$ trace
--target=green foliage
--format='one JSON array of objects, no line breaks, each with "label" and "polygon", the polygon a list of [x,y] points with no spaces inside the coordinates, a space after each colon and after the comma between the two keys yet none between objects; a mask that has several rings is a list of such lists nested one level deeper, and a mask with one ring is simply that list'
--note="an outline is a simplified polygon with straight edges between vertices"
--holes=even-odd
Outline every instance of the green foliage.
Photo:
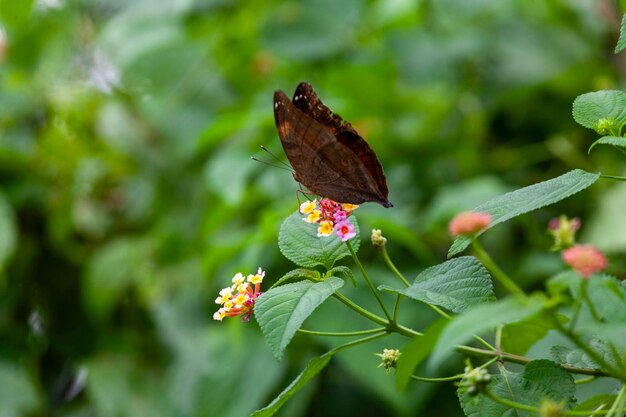
[{"label": "green foliage", "polygon": [[[318,224],[310,224],[302,220],[303,215],[296,211],[287,218],[281,226],[279,237],[279,247],[284,256],[296,264],[303,267],[313,267],[321,265],[330,270],[338,260],[351,255],[345,244],[333,234],[321,240],[317,235]],[[353,246],[354,250],[357,251],[359,247],[359,227],[353,215],[350,220],[355,228],[356,235]]]},{"label": "green foliage", "polygon": [[[487,389],[501,398],[532,406],[539,406],[542,400],[549,399],[565,405],[565,409],[571,409],[575,404],[574,394],[575,388],[573,377],[553,362],[546,360],[535,360],[526,365],[523,372],[519,373],[503,371],[501,375],[494,375]],[[510,414],[525,417],[535,416],[536,413],[517,410],[509,406],[494,401],[483,396],[472,396],[459,391],[459,398],[466,415],[470,417],[498,417]]]},{"label": "green foliage", "polygon": [[273,288],[279,286],[285,282],[297,278],[303,278],[308,279],[312,281],[318,281],[321,279],[321,275],[319,271],[301,268],[297,268],[297,269],[290,271],[277,280],[272,287]]},{"label": "green foliage", "polygon": [[34,410],[38,404],[37,393],[36,389],[29,377],[26,370],[13,364],[2,361],[0,364],[0,384],[3,388],[0,392],[0,400],[2,416],[11,417],[17,417],[25,415]]},{"label": "green foliage", "polygon": [[403,391],[409,382],[411,376],[415,370],[428,356],[432,351],[442,331],[447,323],[447,319],[440,319],[435,322],[424,332],[423,336],[418,336],[412,339],[407,345],[402,348],[401,353],[396,370],[396,386],[399,391]]},{"label": "green foliage", "polygon": [[[487,229],[477,233],[476,237],[493,226],[520,215],[560,201],[591,186],[599,178],[599,174],[590,173],[577,169],[550,180],[536,184],[502,195],[476,207],[472,211],[486,213],[492,215],[492,220]],[[452,257],[465,249],[471,242],[471,237],[463,237],[456,238],[448,253],[448,257]]]},{"label": "green foliage", "polygon": [[545,300],[538,296],[523,300],[516,298],[509,298],[493,303],[479,305],[452,319],[443,330],[430,358],[429,365],[431,369],[441,364],[444,359],[448,357],[454,347],[466,341],[473,335],[477,335],[487,330],[492,329],[499,325],[512,323],[521,321],[538,313],[544,306]]},{"label": "green foliage", "polygon": [[591,151],[596,145],[601,144],[611,145],[620,148],[626,148],[626,138],[622,137],[610,136],[604,136],[594,142],[588,149],[588,153],[592,152]]},{"label": "green foliage", "polygon": [[594,130],[601,135],[621,136],[621,131],[626,121],[626,94],[621,91],[610,90],[612,91],[602,91],[587,93],[577,97],[573,104],[573,116],[576,121],[583,126]]},{"label": "green foliage", "polygon": [[[569,105],[579,92],[621,88],[623,81],[618,62],[605,59],[616,33],[611,19],[592,2],[473,2],[446,0],[433,2],[343,1],[206,2],[195,0],[154,4],[144,1],[0,0],[0,365],[0,415],[108,416],[179,415],[239,417],[265,405],[314,357],[311,367],[270,408],[290,397],[285,415],[358,415],[403,416],[437,414],[462,415],[458,405],[442,400],[442,392],[429,385],[407,386],[407,394],[394,394],[392,379],[376,373],[372,342],[336,356],[324,379],[295,395],[329,360],[321,353],[351,339],[295,336],[278,364],[255,324],[228,317],[221,323],[211,320],[216,294],[236,272],[268,271],[260,292],[291,279],[323,280],[288,285],[329,285],[339,278],[358,280],[357,288],[343,288],[351,301],[372,311],[379,327],[386,319],[348,258],[345,246],[332,236],[320,245],[313,226],[296,219],[286,260],[276,247],[280,224],[297,205],[292,174],[250,161],[262,144],[284,160],[273,123],[271,97],[274,89],[292,90],[300,80],[310,81],[330,107],[352,123],[377,153],[384,167],[394,208],[387,210],[367,204],[355,212],[363,231],[382,227],[398,270],[413,276],[443,261],[450,242],[445,223],[456,213],[511,190],[550,179],[579,166],[591,172],[620,173],[624,163],[615,154],[596,152],[587,160],[581,150],[595,138],[572,123]],[[549,219],[563,213],[583,218],[583,239],[610,251],[610,274],[623,277],[621,220],[623,209],[619,188],[607,183],[495,229],[480,238],[504,270],[513,271],[520,288],[536,290],[563,265],[556,254],[546,255],[550,269],[524,269],[548,244],[544,229]],[[626,332],[614,287],[589,287],[589,294],[608,321],[597,323],[585,301],[575,331],[586,343],[599,338],[621,349]],[[367,317],[349,311],[338,320],[334,303],[324,303],[308,318],[316,329],[361,330]],[[502,346],[522,352],[544,331],[530,324],[537,314],[503,329]],[[433,317],[420,303],[404,296],[396,318],[406,329],[427,330]],[[374,284],[397,287],[392,273],[373,266],[381,257],[365,242],[359,252]],[[428,329],[414,358],[401,357],[399,373],[404,379],[432,348],[438,335]],[[580,277],[559,294],[558,314],[568,314],[580,295]],[[376,349],[404,345],[411,332],[375,341]],[[450,359],[436,369],[442,375],[458,372],[460,364]],[[548,357],[549,343],[535,343],[532,357]],[[380,295],[391,315],[396,294]],[[604,392],[592,385],[589,396]]]},{"label": "green foliage", "polygon": [[620,29],[620,35],[615,48],[615,52],[616,54],[622,51],[626,48],[626,16],[625,14],[622,18]]},{"label": "green foliage", "polygon": [[259,297],[255,305],[255,316],[272,351],[277,359],[281,359],[285,349],[304,320],[323,302],[336,291],[343,286],[344,281],[335,277],[331,277],[322,282],[303,281],[289,284],[274,288],[266,292]]},{"label": "green foliage", "polygon": [[12,207],[6,197],[0,193],[0,276],[13,255],[16,246],[17,235],[15,215]]},{"label": "green foliage", "polygon": [[300,390],[313,378],[326,367],[332,356],[333,355],[328,353],[319,357],[315,357],[311,359],[303,371],[267,406],[251,414],[251,417],[268,417],[274,415],[290,397]]},{"label": "green foliage", "polygon": [[502,349],[507,352],[519,355],[523,355],[538,341],[544,338],[548,332],[555,327],[549,316],[543,314],[539,314],[520,321],[503,326],[501,331]]},{"label": "green foliage", "polygon": [[445,308],[456,313],[461,313],[473,306],[495,301],[491,279],[489,273],[476,258],[467,256],[453,259],[427,269],[418,275],[412,285],[405,289],[396,289],[383,285],[379,289],[402,294],[413,299]]},{"label": "green foliage", "polygon": [[587,291],[591,303],[595,308],[601,319],[610,323],[622,323],[626,322],[626,310],[624,307],[626,304],[626,289],[618,279],[612,276],[604,274],[594,275],[594,279],[589,281]]},{"label": "green foliage", "polygon": [[[561,364],[565,364],[577,367],[589,369],[601,369],[602,365],[589,356],[587,353],[579,349],[574,349],[559,345],[555,345],[550,348],[551,355],[556,362]],[[615,353],[611,350],[614,349],[608,342],[597,338],[591,338],[589,345],[594,351],[598,353],[610,364],[619,366],[619,358],[616,362]]]}]

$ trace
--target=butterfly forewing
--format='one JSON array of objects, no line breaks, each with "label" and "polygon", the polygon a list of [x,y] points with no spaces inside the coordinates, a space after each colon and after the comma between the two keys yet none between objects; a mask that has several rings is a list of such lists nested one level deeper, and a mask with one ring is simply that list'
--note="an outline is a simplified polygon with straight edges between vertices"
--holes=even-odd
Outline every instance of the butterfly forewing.
[{"label": "butterfly forewing", "polygon": [[274,96],[274,109],[276,126],[285,152],[295,171],[294,178],[315,194],[337,201],[358,204],[371,201],[390,208],[391,204],[387,199],[388,192],[382,166],[365,140],[346,122],[324,105],[308,83],[301,83],[296,90],[292,103],[280,89]]}]

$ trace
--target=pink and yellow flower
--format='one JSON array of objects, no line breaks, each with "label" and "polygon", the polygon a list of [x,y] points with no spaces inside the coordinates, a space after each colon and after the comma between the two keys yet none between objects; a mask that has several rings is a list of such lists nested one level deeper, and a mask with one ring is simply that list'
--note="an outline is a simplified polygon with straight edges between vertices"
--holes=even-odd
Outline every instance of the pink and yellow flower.
[{"label": "pink and yellow flower", "polygon": [[581,274],[584,278],[588,278],[595,273],[601,271],[607,267],[608,261],[604,254],[594,246],[590,244],[577,244],[562,251],[561,255],[564,261],[573,269]]},{"label": "pink and yellow flower", "polygon": [[315,200],[302,203],[299,210],[301,214],[309,214],[303,220],[309,223],[318,223],[319,225],[317,232],[317,237],[323,237],[330,236],[335,231],[337,236],[344,242],[356,236],[354,225],[350,223],[349,217],[353,211],[359,207],[358,205],[343,203],[345,204],[338,203],[327,198],[324,198],[319,201]]},{"label": "pink and yellow flower", "polygon": [[213,315],[213,320],[221,321],[226,317],[242,316],[244,322],[248,322],[253,311],[256,300],[262,293],[260,290],[260,286],[266,273],[260,267],[256,274],[249,274],[246,279],[240,271],[232,279],[233,286],[223,288],[219,293],[219,297],[214,301],[222,306]]},{"label": "pink and yellow flower", "polygon": [[448,227],[449,234],[452,236],[465,236],[474,234],[486,228],[490,224],[492,219],[489,213],[473,212],[469,212],[462,212],[458,214],[449,222]]},{"label": "pink and yellow flower", "polygon": [[356,236],[355,227],[346,219],[335,224],[335,229],[338,237],[344,242]]},{"label": "pink and yellow flower", "polygon": [[333,223],[330,221],[326,221],[326,220],[321,222],[317,232],[317,236],[319,237],[323,237],[328,236],[332,233],[333,229]]},{"label": "pink and yellow flower", "polygon": [[302,214],[308,214],[312,212],[316,207],[317,199],[313,200],[309,200],[301,204],[300,203],[299,212]]}]

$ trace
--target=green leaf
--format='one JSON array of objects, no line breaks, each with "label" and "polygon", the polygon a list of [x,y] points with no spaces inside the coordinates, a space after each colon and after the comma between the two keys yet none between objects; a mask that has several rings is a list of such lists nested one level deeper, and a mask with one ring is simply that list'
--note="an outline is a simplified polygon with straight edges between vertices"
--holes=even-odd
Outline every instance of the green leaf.
[{"label": "green leaf", "polygon": [[479,305],[471,309],[464,314],[454,317],[444,329],[429,361],[429,365],[431,369],[439,365],[456,346],[476,335],[502,324],[507,324],[521,321],[538,313],[543,308],[544,300],[541,296],[532,296],[525,299],[510,298],[494,303]]},{"label": "green leaf", "polygon": [[592,411],[590,410],[598,411],[601,409],[605,410],[609,409],[611,405],[616,400],[616,395],[606,394],[601,394],[592,397],[582,402],[576,407],[572,410],[577,411]]},{"label": "green leaf", "polygon": [[538,341],[545,337],[549,330],[554,328],[552,321],[543,314],[539,314],[522,321],[505,325],[502,330],[502,350],[514,354],[523,355]]},{"label": "green leaf", "polygon": [[260,296],[255,303],[254,314],[269,345],[276,358],[280,360],[286,347],[297,330],[308,316],[324,301],[337,290],[343,286],[344,281],[336,277],[332,277],[324,281],[316,283],[305,281],[288,284],[271,289]]},{"label": "green leaf", "polygon": [[596,274],[588,281],[587,292],[590,300],[596,310],[606,321],[615,323],[626,322],[626,289],[615,277],[605,274]]},{"label": "green leaf", "polygon": [[615,48],[615,52],[616,54],[620,52],[626,48],[626,13],[622,18],[620,30],[620,35],[617,43]]},{"label": "green leaf", "polygon": [[587,128],[593,129],[598,133],[604,135],[608,134],[619,135],[622,127],[626,122],[626,95],[622,91],[614,90],[603,90],[584,94],[577,97],[573,104],[573,116],[576,122]]},{"label": "green leaf", "polygon": [[579,326],[578,330],[587,337],[591,338],[596,337],[611,342],[616,345],[616,349],[623,352],[626,351],[626,323],[606,323],[588,322]]},{"label": "green leaf", "polygon": [[95,253],[88,265],[84,289],[84,296],[89,309],[98,317],[102,317],[110,313],[117,304],[124,291],[138,282],[141,275],[141,262],[150,241],[144,241],[132,238],[121,238],[110,242]]},{"label": "green leaf", "polygon": [[11,363],[4,361],[0,361],[0,405],[2,403],[0,415],[3,417],[17,417],[27,415],[33,415],[38,406],[38,399],[36,387],[31,381],[26,370]]},{"label": "green leaf", "polygon": [[17,231],[15,214],[11,205],[4,195],[5,194],[0,193],[0,271],[3,271],[6,267],[8,262],[14,253],[17,241]]},{"label": "green leaf", "polygon": [[576,272],[572,270],[568,270],[551,277],[547,282],[547,287],[549,294],[554,295],[560,294],[567,291],[573,296],[577,298],[580,293],[580,288],[582,277]]},{"label": "green leaf", "polygon": [[352,271],[349,267],[345,266],[336,266],[329,270],[325,275],[326,277],[335,276],[339,276],[345,279],[349,279],[356,288],[357,283],[354,275]]},{"label": "green leaf", "polygon": [[271,288],[274,288],[279,286],[288,280],[296,278],[304,278],[313,281],[318,281],[321,279],[321,275],[319,271],[309,269],[301,268],[297,268],[287,273],[280,278],[277,282],[273,284]]},{"label": "green leaf", "polygon": [[[591,369],[601,369],[600,365],[583,351],[579,349],[575,349],[559,345],[555,345],[550,348],[550,353],[556,362],[569,365],[580,368]],[[609,363],[614,366],[619,368],[620,365],[616,362],[611,350],[610,346],[607,342],[595,337],[588,342],[590,348],[598,353]]]},{"label": "green leaf", "polygon": [[401,353],[396,368],[396,387],[398,391],[403,391],[408,383],[412,374],[418,365],[422,363],[428,356],[434,347],[437,340],[441,332],[449,320],[442,318],[434,323],[424,332],[422,336],[417,336],[401,349]]},{"label": "green leaf", "polygon": [[591,151],[596,145],[601,144],[611,145],[622,148],[626,148],[626,138],[617,136],[604,136],[594,142],[588,149],[588,153],[592,152]]},{"label": "green leaf", "polygon": [[[300,266],[309,268],[321,265],[327,269],[331,269],[336,261],[350,255],[350,252],[344,243],[334,234],[324,237],[318,237],[317,234],[318,225],[308,223],[302,220],[303,215],[296,211],[285,220],[281,226],[279,237],[279,247],[284,256],[296,264]],[[354,225],[357,235],[350,241],[354,250],[357,252],[360,244],[358,224],[355,217],[351,215],[350,222]]]},{"label": "green leaf", "polygon": [[472,239],[480,235],[485,231],[498,224],[520,215],[557,202],[583,190],[591,185],[599,178],[599,174],[590,173],[577,169],[553,179],[526,187],[503,195],[488,201],[477,207],[472,211],[488,213],[492,216],[492,221],[486,229],[471,237],[463,236],[457,238],[453,243],[448,253],[449,258],[464,250],[470,243]]},{"label": "green leaf", "polygon": [[[575,387],[573,377],[557,364],[547,360],[536,360],[528,363],[522,373],[515,373],[504,370],[502,374],[493,376],[487,388],[492,393],[501,398],[527,405],[538,407],[544,399],[550,399],[558,403],[563,403],[568,410],[575,405]],[[471,417],[500,417],[504,416],[527,417],[536,417],[536,413],[518,410],[511,407],[494,401],[483,395],[471,396],[459,390],[458,394],[460,402],[466,416]]]},{"label": "green leaf", "polygon": [[315,376],[325,368],[332,356],[329,352],[319,357],[315,357],[310,360],[306,367],[296,378],[292,383],[288,386],[267,406],[251,414],[251,417],[269,417],[275,414],[289,398],[301,389]]},{"label": "green leaf", "polygon": [[453,259],[427,269],[418,275],[413,284],[407,288],[395,289],[385,285],[380,286],[379,289],[402,294],[418,301],[443,307],[457,313],[465,311],[472,306],[495,301],[495,296],[490,275],[484,266],[474,257],[468,256]]}]

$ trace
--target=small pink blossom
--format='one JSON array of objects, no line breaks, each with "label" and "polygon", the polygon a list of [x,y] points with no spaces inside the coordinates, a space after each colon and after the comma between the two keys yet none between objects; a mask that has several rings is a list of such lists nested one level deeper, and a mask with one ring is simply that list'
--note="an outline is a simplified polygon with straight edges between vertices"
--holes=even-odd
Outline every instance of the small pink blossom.
[{"label": "small pink blossom", "polygon": [[608,264],[608,261],[604,254],[591,244],[577,244],[567,249],[563,250],[561,254],[564,261],[573,269],[581,274],[585,278],[589,278],[593,273],[598,272],[606,268]]},{"label": "small pink blossom", "polygon": [[477,212],[463,212],[456,215],[448,224],[448,230],[451,236],[470,235],[485,229],[488,226],[492,219],[490,214]]},{"label": "small pink blossom", "polygon": [[345,211],[341,210],[339,210],[333,214],[334,219],[336,222],[340,222],[346,219],[348,215]]},{"label": "small pink blossom", "polygon": [[356,236],[355,228],[347,219],[342,221],[335,224],[335,228],[337,236],[344,242]]}]

